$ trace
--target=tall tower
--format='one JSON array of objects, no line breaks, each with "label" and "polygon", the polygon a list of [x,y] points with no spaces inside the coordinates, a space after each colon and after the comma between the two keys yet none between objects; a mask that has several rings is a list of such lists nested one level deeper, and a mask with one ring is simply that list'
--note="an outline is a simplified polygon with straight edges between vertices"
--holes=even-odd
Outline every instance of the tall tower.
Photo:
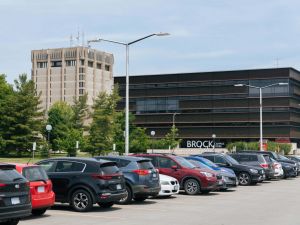
[{"label": "tall tower", "polygon": [[74,97],[77,99],[85,93],[89,94],[87,104],[92,105],[99,92],[111,92],[113,84],[113,67],[114,59],[112,54],[85,47],[78,46],[78,47],[38,50],[33,50],[31,53],[32,69],[32,79],[35,83],[38,94],[41,92],[42,108],[48,111],[52,104],[58,101],[64,101],[72,105]]}]

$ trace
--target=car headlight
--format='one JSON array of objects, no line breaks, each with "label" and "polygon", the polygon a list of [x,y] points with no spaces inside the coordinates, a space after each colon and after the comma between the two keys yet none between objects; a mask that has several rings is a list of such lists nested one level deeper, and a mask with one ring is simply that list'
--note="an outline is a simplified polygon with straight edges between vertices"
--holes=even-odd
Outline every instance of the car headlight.
[{"label": "car headlight", "polygon": [[203,172],[201,171],[200,173],[205,176],[208,177],[212,177],[215,176],[211,173],[207,172]]},{"label": "car headlight", "polygon": [[161,181],[161,185],[169,185],[169,182],[167,181]]},{"label": "car headlight", "polygon": [[250,172],[254,174],[257,174],[258,172],[258,170],[254,169],[250,169]]}]

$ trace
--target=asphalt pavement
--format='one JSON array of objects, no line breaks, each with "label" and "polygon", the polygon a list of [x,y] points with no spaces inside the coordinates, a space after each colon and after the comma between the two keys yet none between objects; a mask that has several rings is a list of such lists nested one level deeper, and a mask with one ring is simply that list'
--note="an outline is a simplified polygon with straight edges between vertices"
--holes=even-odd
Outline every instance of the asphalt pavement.
[{"label": "asphalt pavement", "polygon": [[110,225],[175,225],[179,224],[186,225],[256,225],[296,225],[300,224],[299,214],[300,210],[300,177],[292,179],[275,181],[269,181],[254,186],[240,187],[224,192],[215,192],[205,195],[189,196],[182,193],[171,198],[149,199],[142,203],[135,203],[128,205],[115,205],[110,209],[103,209],[95,205],[94,209],[90,212],[86,213],[79,213],[75,212],[66,204],[57,204],[42,217],[30,217],[21,221],[19,225],[35,225],[39,224],[48,225],[97,225],[101,224]]}]

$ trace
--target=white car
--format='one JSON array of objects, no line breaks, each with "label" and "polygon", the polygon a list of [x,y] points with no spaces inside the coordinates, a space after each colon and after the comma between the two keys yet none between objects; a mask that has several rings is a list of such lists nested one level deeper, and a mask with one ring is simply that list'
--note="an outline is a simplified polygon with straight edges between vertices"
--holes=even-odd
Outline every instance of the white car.
[{"label": "white car", "polygon": [[179,192],[180,186],[178,180],[172,177],[166,175],[160,174],[159,174],[161,189],[161,190],[158,195],[159,196],[170,196],[174,194],[178,194]]},{"label": "white car", "polygon": [[283,168],[282,170],[282,165],[278,162],[275,160],[271,158],[271,160],[273,163],[274,172],[274,176],[277,178],[279,178],[283,177],[284,173]]}]

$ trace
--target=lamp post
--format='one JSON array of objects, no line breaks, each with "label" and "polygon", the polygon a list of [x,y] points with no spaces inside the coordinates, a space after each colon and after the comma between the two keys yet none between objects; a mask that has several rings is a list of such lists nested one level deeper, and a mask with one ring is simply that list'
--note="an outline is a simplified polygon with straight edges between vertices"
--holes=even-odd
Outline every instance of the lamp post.
[{"label": "lamp post", "polygon": [[212,134],[213,142],[213,152],[215,152],[215,144],[216,134]]},{"label": "lamp post", "polygon": [[153,151],[153,145],[155,133],[156,132],[152,130],[150,133],[152,137],[152,155],[153,153],[154,149]]},{"label": "lamp post", "polygon": [[238,87],[243,87],[245,86],[251,88],[259,89],[260,106],[260,151],[263,151],[263,132],[262,115],[262,90],[266,88],[273,87],[271,86],[284,85],[288,85],[288,83],[276,83],[268,85],[261,87],[255,86],[244,84],[236,84],[233,86]]},{"label": "lamp post", "polygon": [[47,133],[49,134],[47,134],[48,144],[49,148],[48,149],[48,156],[50,156],[50,133],[52,129],[52,125],[48,124],[46,126]]},{"label": "lamp post", "polygon": [[126,42],[122,42],[105,39],[99,38],[100,39],[90,40],[88,42],[88,47],[91,42],[102,42],[100,41],[108,42],[125,46],[126,48],[126,84],[125,109],[125,155],[128,155],[129,153],[129,46],[133,44],[141,41],[145,39],[149,38],[153,36],[165,36],[169,35],[169,33],[165,33],[159,32],[161,33],[154,33],[138,39],[127,43]]}]

